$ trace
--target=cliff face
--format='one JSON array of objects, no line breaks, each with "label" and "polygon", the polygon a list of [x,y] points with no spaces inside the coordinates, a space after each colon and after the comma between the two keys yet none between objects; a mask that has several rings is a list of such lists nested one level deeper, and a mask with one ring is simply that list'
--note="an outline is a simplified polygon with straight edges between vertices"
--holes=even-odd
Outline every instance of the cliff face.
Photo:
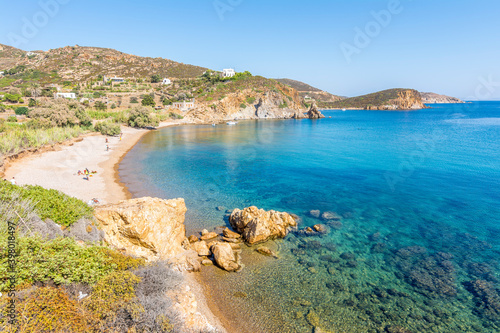
[{"label": "cliff face", "polygon": [[422,109],[427,107],[423,104],[421,96],[419,92],[415,90],[403,90],[405,91],[400,91],[398,94],[398,98],[394,102],[398,107],[398,109],[406,110],[417,109]]},{"label": "cliff face", "polygon": [[449,103],[463,103],[465,102],[457,98],[444,95],[440,95],[435,93],[421,93],[423,103],[429,104],[440,103],[446,104]]},{"label": "cliff face", "polygon": [[305,110],[302,105],[297,91],[291,88],[283,87],[280,89],[270,89],[262,86],[262,90],[246,89],[230,94],[218,101],[212,102],[203,102],[195,108],[186,113],[185,119],[195,122],[202,123],[215,123],[229,120],[252,119],[274,119],[297,118],[303,118]]}]

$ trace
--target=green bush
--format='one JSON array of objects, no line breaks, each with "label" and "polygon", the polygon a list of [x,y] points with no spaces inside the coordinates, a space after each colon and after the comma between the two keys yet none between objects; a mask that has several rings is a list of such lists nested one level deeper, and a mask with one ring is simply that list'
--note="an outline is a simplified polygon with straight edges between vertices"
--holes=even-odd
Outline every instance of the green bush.
[{"label": "green bush", "polygon": [[145,95],[141,103],[144,106],[150,106],[154,107],[156,104],[153,97],[150,95]]},{"label": "green bush", "polygon": [[18,115],[27,115],[29,111],[30,110],[26,107],[19,107],[15,109],[15,114]]},{"label": "green bush", "polygon": [[244,109],[245,108],[248,106],[244,103],[242,103],[241,105],[240,103],[240,108]]},{"label": "green bush", "polygon": [[134,127],[142,128],[151,126],[153,127],[158,126],[159,122],[158,118],[152,113],[150,108],[146,107],[135,107],[130,113],[128,121],[129,126]]},{"label": "green bush", "polygon": [[114,102],[111,106],[111,109],[116,109],[117,107],[115,103]]},{"label": "green bush", "polygon": [[94,129],[104,135],[112,136],[121,134],[121,128],[119,124],[109,121],[98,122],[94,127]]},{"label": "green bush", "polygon": [[[94,284],[114,272],[130,268],[134,269],[144,264],[144,260],[131,258],[101,246],[81,246],[72,238],[58,238],[46,241],[39,237],[18,237],[16,249],[17,253],[16,272],[17,277],[16,282],[17,286],[28,286],[38,282],[47,283],[53,282],[57,284],[82,283]],[[0,276],[7,276],[8,264],[8,253],[5,246],[0,252]],[[0,282],[0,290],[4,291],[9,287],[9,282],[3,279]],[[0,242],[7,245],[7,235],[3,234]]]},{"label": "green bush", "polygon": [[16,116],[10,116],[7,118],[7,122],[16,122],[18,121]]},{"label": "green bush", "polygon": [[37,104],[36,99],[35,101],[32,97],[31,99],[30,97],[28,106],[31,107],[35,107]]},{"label": "green bush", "polygon": [[130,99],[130,103],[135,104],[135,103],[139,103],[138,98],[136,97],[131,97]]},{"label": "green bush", "polygon": [[288,107],[288,105],[286,101],[285,100],[283,103],[279,105],[279,108],[283,108],[281,109],[286,108]]},{"label": "green bush", "polygon": [[96,101],[94,105],[94,107],[96,110],[100,110],[103,111],[107,109],[107,105],[104,102],[100,101]]},{"label": "green bush", "polygon": [[156,74],[152,76],[151,79],[151,83],[158,83],[162,81],[161,76],[157,74]]},{"label": "green bush", "polygon": [[168,116],[170,117],[168,118],[175,119],[183,119],[183,116],[179,114],[172,112],[170,112]]},{"label": "green bush", "polygon": [[251,105],[252,104],[254,103],[256,99],[254,98],[256,97],[247,97],[246,102]]},{"label": "green bush", "polygon": [[49,218],[60,225],[69,226],[77,221],[81,218],[92,218],[93,209],[84,202],[73,197],[68,196],[59,191],[51,189],[45,189],[39,186],[34,186],[28,185],[23,187],[10,184],[9,182],[0,182],[0,201],[4,203],[12,201],[15,195],[19,195],[22,199],[31,200],[35,205],[35,212],[43,219]]}]

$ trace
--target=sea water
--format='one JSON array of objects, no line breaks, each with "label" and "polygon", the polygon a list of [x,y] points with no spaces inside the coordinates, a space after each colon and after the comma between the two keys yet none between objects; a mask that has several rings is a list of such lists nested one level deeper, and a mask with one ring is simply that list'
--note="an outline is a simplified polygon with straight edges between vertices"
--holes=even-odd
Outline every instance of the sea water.
[{"label": "sea water", "polygon": [[[185,198],[187,207],[186,224],[188,235],[227,224],[226,210],[251,206],[295,213],[301,218],[299,231],[290,233],[284,240],[271,241],[265,245],[277,253],[278,258],[263,257],[252,248],[244,247],[242,255],[244,268],[240,273],[227,273],[215,267],[204,268],[201,276],[209,283],[211,296],[230,322],[241,332],[312,332],[315,327],[335,332],[500,332],[499,254],[500,248],[500,102],[475,102],[464,104],[437,104],[430,109],[408,112],[361,111],[325,111],[326,119],[241,121],[235,126],[187,126],[163,129],[149,133],[133,148],[120,165],[120,177],[135,197]],[[300,230],[321,223],[328,227],[327,235],[305,236]],[[337,213],[337,220],[323,220],[310,215],[311,210]]]}]

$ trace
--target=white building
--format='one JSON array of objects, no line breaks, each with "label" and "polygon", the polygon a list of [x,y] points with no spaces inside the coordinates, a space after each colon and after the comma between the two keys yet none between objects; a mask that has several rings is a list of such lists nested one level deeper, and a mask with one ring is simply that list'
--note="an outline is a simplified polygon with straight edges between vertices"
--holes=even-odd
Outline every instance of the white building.
[{"label": "white building", "polygon": [[62,98],[72,99],[76,99],[76,94],[74,93],[55,93],[54,96],[55,99]]},{"label": "white building", "polygon": [[185,101],[181,102],[177,102],[173,103],[173,107],[179,109],[179,110],[184,112],[189,110],[195,107],[195,99],[191,100],[193,101],[187,102]]},{"label": "white building", "polygon": [[4,75],[4,71],[0,71],[0,76],[3,76]]},{"label": "white building", "polygon": [[162,84],[163,85],[170,85],[172,83],[170,79],[166,78],[164,78]]},{"label": "white building", "polygon": [[226,78],[234,77],[236,73],[234,69],[223,69],[222,74],[223,77]]},{"label": "white building", "polygon": [[116,76],[110,79],[112,80],[110,81],[120,83],[125,81],[124,78],[116,77]]}]

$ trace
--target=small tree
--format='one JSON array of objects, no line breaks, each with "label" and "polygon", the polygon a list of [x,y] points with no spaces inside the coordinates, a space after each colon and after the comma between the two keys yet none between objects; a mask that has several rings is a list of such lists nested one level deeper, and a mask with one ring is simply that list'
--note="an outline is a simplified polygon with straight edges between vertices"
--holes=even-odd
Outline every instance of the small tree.
[{"label": "small tree", "polygon": [[158,126],[159,122],[158,118],[153,114],[151,109],[147,107],[135,107],[130,113],[128,121],[129,126],[134,127],[142,128],[152,126]]},{"label": "small tree", "polygon": [[155,107],[156,104],[153,97],[150,95],[146,95],[142,101],[141,102],[142,105],[145,106],[150,106]]},{"label": "small tree", "polygon": [[100,101],[96,101],[94,105],[94,108],[97,110],[104,111],[107,109],[107,105],[104,102]]},{"label": "small tree", "polygon": [[130,103],[139,103],[138,100],[138,98],[136,97],[131,97],[130,99]]},{"label": "small tree", "polygon": [[7,122],[17,122],[17,117],[13,116],[9,116],[7,119]]},{"label": "small tree", "polygon": [[156,74],[152,76],[151,79],[151,83],[158,83],[162,81],[161,76],[158,74]]},{"label": "small tree", "polygon": [[29,111],[30,110],[26,107],[19,107],[15,109],[15,114],[18,115],[27,115]]},{"label": "small tree", "polygon": [[31,99],[30,97],[28,106],[31,107],[35,107],[37,104],[36,99],[35,101],[32,97]]}]

